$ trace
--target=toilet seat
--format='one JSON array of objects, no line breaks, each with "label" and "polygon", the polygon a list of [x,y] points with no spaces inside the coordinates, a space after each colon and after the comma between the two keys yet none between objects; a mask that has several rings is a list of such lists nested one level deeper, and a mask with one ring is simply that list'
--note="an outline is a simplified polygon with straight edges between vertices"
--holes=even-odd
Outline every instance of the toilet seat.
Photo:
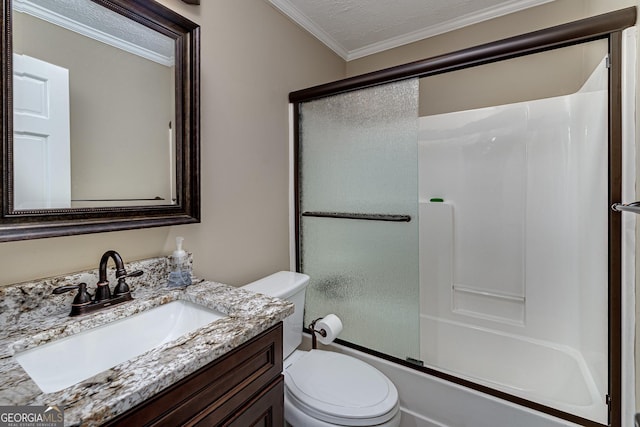
[{"label": "toilet seat", "polygon": [[398,393],[392,382],[383,374],[374,367],[355,358],[340,353],[318,350],[312,350],[298,355],[284,370],[286,394],[292,405],[313,418],[332,424],[347,426],[366,426],[383,424],[395,417],[399,410]]}]

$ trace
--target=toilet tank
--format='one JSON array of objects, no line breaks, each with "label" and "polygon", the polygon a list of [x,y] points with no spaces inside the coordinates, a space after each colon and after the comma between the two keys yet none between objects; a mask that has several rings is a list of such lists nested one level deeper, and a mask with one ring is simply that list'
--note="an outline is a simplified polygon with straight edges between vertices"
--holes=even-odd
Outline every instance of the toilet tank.
[{"label": "toilet tank", "polygon": [[241,288],[244,289],[289,301],[293,303],[295,307],[295,312],[283,321],[283,358],[288,357],[300,344],[302,340],[303,320],[305,296],[306,288],[309,281],[309,276],[301,273],[285,271],[281,271],[250,283]]}]

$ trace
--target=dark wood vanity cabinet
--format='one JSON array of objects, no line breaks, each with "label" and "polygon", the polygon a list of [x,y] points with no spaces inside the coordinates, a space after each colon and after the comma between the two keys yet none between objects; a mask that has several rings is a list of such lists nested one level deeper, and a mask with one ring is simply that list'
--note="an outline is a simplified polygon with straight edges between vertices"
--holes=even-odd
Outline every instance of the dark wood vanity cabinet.
[{"label": "dark wood vanity cabinet", "polygon": [[284,422],[284,385],[282,373],[282,322],[161,392],[157,395],[103,425],[106,426],[208,426],[282,426]]}]

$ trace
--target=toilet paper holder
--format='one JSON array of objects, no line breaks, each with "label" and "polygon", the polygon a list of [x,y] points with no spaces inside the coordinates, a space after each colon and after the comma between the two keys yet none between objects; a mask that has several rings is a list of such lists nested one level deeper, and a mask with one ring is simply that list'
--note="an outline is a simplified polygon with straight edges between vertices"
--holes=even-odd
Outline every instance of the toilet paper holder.
[{"label": "toilet paper holder", "polygon": [[312,349],[317,349],[317,338],[316,334],[318,334],[323,337],[327,337],[327,333],[325,329],[316,330],[315,327],[317,322],[323,319],[322,317],[321,317],[314,320],[310,323],[309,328],[311,330],[312,340]]},{"label": "toilet paper holder", "polygon": [[334,341],[343,329],[342,321],[334,314],[329,314],[321,318],[316,319],[308,326],[312,333],[312,348],[317,350],[317,341],[319,341],[323,344],[327,345]]}]

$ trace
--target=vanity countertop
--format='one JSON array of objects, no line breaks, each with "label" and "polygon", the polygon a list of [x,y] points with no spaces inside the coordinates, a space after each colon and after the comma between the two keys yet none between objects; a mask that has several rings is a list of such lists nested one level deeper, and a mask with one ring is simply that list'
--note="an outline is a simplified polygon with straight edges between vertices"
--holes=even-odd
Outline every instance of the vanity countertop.
[{"label": "vanity countertop", "polygon": [[[0,405],[56,405],[64,410],[65,426],[91,426],[98,425],[130,409],[278,323],[293,312],[293,304],[219,283],[201,280],[186,288],[170,290],[165,287],[165,258],[129,263],[126,270],[143,269],[146,277],[128,280],[134,300],[96,313],[72,318],[68,316],[73,292],[66,295],[51,295],[51,290],[55,287],[80,281],[90,281],[95,272],[87,272],[0,288],[0,321],[3,325],[0,332]],[[175,300],[185,300],[223,312],[228,316],[116,366],[59,392],[44,394],[12,356],[18,352],[137,313]]]}]

